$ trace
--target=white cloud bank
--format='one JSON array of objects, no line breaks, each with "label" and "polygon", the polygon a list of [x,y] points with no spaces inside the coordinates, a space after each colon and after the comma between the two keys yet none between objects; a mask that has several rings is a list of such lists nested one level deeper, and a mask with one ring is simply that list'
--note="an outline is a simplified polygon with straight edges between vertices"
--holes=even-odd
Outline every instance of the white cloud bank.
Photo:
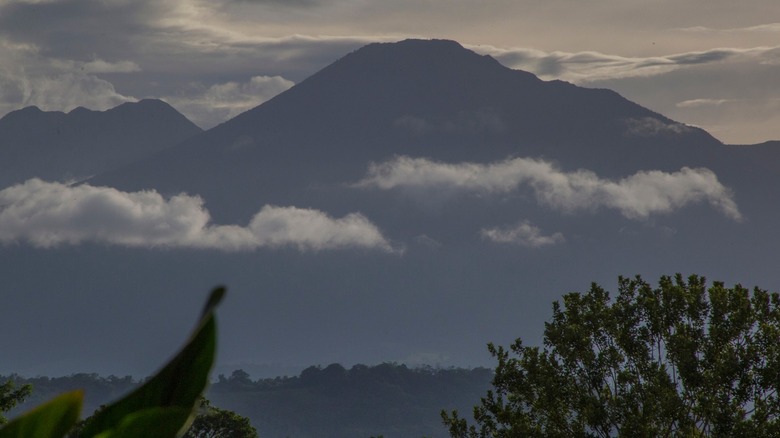
[{"label": "white cloud bank", "polygon": [[656,171],[641,171],[617,181],[602,179],[589,170],[578,170],[574,172],[563,172],[547,161],[525,158],[516,158],[489,164],[464,163],[450,164],[431,161],[427,159],[401,156],[387,162],[370,165],[366,178],[354,186],[387,190],[395,188],[418,189],[432,188],[487,193],[509,193],[526,186],[531,188],[539,202],[556,209],[568,212],[606,208],[618,210],[623,216],[633,219],[643,219],[653,214],[668,213],[692,203],[707,202],[732,220],[741,220],[741,215],[730,190],[721,184],[711,170],[704,168],[695,169],[684,167],[679,171],[671,173]]},{"label": "white cloud bank", "polygon": [[501,228],[491,228],[481,230],[481,235],[485,238],[497,243],[513,244],[526,247],[536,248],[564,243],[565,239],[562,233],[558,232],[551,235],[543,235],[540,229],[527,221],[522,221],[513,226]]},{"label": "white cloud bank", "polygon": [[65,244],[93,242],[139,247],[180,247],[214,249],[229,251],[252,250],[259,248],[294,247],[301,251],[314,251],[354,247],[376,249],[387,252],[396,251],[383,236],[377,227],[361,214],[353,213],[340,218],[333,218],[318,210],[265,205],[251,220],[247,226],[210,224],[210,216],[200,197],[181,194],[166,200],[157,191],[124,192],[111,188],[85,185],[71,186],[33,179],[0,191],[0,243],[26,241],[35,246],[47,248]]}]

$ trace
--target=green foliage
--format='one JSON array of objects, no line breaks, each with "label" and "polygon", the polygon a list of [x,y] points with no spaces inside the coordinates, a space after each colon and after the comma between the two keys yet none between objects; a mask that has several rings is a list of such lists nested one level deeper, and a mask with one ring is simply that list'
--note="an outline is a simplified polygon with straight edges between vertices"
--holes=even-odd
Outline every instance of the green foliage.
[{"label": "green foliage", "polygon": [[[216,325],[214,311],[224,295],[224,288],[216,288],[211,294],[193,334],[187,343],[173,359],[154,376],[133,392],[116,402],[104,407],[77,428],[75,437],[116,438],[147,436],[151,430],[156,437],[177,437],[186,431],[196,411],[201,395],[207,384],[216,351]],[[0,430],[0,438],[30,436],[45,438],[62,437],[76,425],[82,401],[81,392],[75,392],[64,395],[14,420]]]},{"label": "green foliage", "polygon": [[661,277],[658,288],[653,288],[638,276],[632,279],[620,278],[617,298],[612,300],[607,292],[594,283],[586,294],[571,293],[564,296],[562,304],[554,302],[552,321],[545,324],[544,348],[524,346],[519,338],[508,350],[489,344],[489,351],[498,360],[493,387],[474,409],[475,425],[470,425],[454,411],[450,414],[442,411],[442,417],[452,436],[461,438],[538,436],[561,437],[666,436],[702,437],[707,436],[740,436],[765,437],[780,436],[780,400],[777,395],[780,381],[780,295],[756,288],[751,292],[739,285],[729,289],[717,281],[708,287],[703,277],[691,276],[686,280],[679,274],[674,277]]},{"label": "green foliage", "polygon": [[[2,385],[0,385],[0,413],[7,412],[23,401],[29,396],[32,390],[32,386],[28,384],[17,388],[15,382],[9,379]],[[8,420],[2,415],[0,415],[0,425],[5,424]]]},{"label": "green foliage", "polygon": [[184,438],[258,438],[257,430],[250,423],[249,419],[233,412],[212,406],[208,400],[202,399],[199,412],[189,430],[184,436]]},{"label": "green foliage", "polygon": [[80,390],[63,394],[5,425],[0,431],[0,438],[26,438],[30,437],[43,438],[61,438],[68,432],[79,417],[83,395]]}]

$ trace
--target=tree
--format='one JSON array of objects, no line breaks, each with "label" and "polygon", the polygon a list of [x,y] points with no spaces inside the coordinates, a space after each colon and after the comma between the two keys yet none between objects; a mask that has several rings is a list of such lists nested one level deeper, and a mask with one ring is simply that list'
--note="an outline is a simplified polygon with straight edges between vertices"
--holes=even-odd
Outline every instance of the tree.
[{"label": "tree", "polygon": [[488,350],[498,360],[492,388],[473,411],[475,424],[470,424],[456,412],[441,414],[451,436],[460,438],[541,436],[564,437],[660,436],[677,437],[742,436],[761,437],[780,436],[780,295],[755,288],[752,292],[739,285],[729,288],[719,281],[708,287],[705,278],[693,275],[686,280],[679,274],[673,277],[663,276],[655,289],[638,276],[632,279],[620,277],[617,297],[613,300],[606,291],[594,283],[587,293],[570,293],[554,304],[552,320],[545,324],[543,348],[525,346],[519,338],[507,349],[489,343]]},{"label": "tree", "polygon": [[248,418],[239,415],[231,411],[213,407],[207,399],[203,398],[201,401],[200,410],[188,432],[184,436],[184,438],[257,438],[258,436],[256,429],[252,427]]},{"label": "tree", "polygon": [[[14,408],[19,403],[23,402],[30,394],[32,390],[32,386],[28,384],[17,388],[15,383],[13,380],[9,380],[0,386],[0,413],[6,412]],[[5,424],[7,420],[1,413],[0,415],[0,425]]]}]

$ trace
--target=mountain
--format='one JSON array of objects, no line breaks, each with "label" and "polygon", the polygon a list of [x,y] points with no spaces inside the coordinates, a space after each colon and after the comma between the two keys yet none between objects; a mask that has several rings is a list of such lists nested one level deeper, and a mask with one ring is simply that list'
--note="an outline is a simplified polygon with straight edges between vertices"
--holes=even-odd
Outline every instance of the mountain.
[{"label": "mountain", "polygon": [[0,188],[35,177],[47,180],[68,181],[83,179],[130,163],[146,157],[201,132],[199,128],[166,103],[159,100],[147,99],[134,103],[126,103],[106,111],[94,111],[79,107],[67,113],[43,111],[36,107],[29,107],[9,113],[0,120]]},{"label": "mountain", "polygon": [[[571,291],[587,289],[593,280],[614,292],[617,276],[640,274],[651,283],[664,273],[702,274],[714,280],[780,290],[775,252],[780,243],[779,149],[774,145],[726,146],[701,129],[680,124],[607,90],[589,89],[512,70],[449,41],[406,41],[362,47],[265,103],[214,128],[87,181],[92,186],[106,185],[134,193],[128,195],[81,185],[69,189],[31,184],[6,196],[15,208],[0,231],[19,237],[0,247],[1,321],[20,330],[0,332],[0,344],[15,354],[2,363],[6,372],[49,375],[76,372],[149,375],[160,358],[178,346],[209,287],[225,283],[231,290],[220,312],[220,362],[281,366],[396,362],[448,366],[494,365],[484,346],[489,341],[505,345],[520,335],[526,345],[537,344],[554,300]],[[381,247],[337,245],[344,229],[365,231],[367,222],[389,242]],[[36,247],[28,241],[47,243],[49,225],[66,236],[58,246]],[[60,205],[62,192],[83,197],[41,216],[35,208]],[[324,246],[295,245],[300,237],[323,237]],[[40,203],[24,202],[32,192]],[[155,188],[160,195],[134,191]]]},{"label": "mountain", "polygon": [[400,42],[371,44],[349,54],[271,100],[173,148],[134,165],[96,177],[92,182],[132,190],[155,188],[166,193],[187,192],[200,194],[214,207],[213,212],[226,220],[245,220],[258,203],[317,199],[321,194],[306,196],[300,191],[315,186],[349,183],[360,179],[370,162],[380,162],[400,154],[449,162],[465,161],[483,163],[515,156],[552,159],[570,171],[582,167],[606,176],[625,176],[641,168],[677,170],[683,165],[706,165],[706,152],[723,145],[705,131],[680,124],[629,101],[610,90],[581,88],[562,81],[545,82],[530,73],[509,69],[488,56],[481,56],[450,40],[408,40]]}]

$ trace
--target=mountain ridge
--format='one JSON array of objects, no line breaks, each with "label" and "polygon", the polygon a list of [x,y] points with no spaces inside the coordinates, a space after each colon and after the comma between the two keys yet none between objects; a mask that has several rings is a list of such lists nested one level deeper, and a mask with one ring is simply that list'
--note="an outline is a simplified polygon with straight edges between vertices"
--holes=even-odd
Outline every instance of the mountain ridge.
[{"label": "mountain ridge", "polygon": [[[350,53],[272,99],[147,160],[96,177],[91,182],[128,190],[157,189],[165,193],[198,193],[216,208],[214,213],[227,219],[247,220],[250,209],[242,206],[295,201],[311,203],[311,187],[353,183],[365,173],[368,163],[386,160],[399,155],[425,157],[446,162],[490,162],[517,156],[550,159],[567,169],[586,168],[607,176],[626,176],[644,168],[676,171],[683,165],[703,166],[708,164],[704,152],[723,145],[705,131],[677,123],[630,101],[610,90],[584,88],[562,81],[544,81],[530,73],[507,68],[489,56],[477,54],[450,40],[406,40],[395,43],[373,43]],[[224,199],[226,192],[242,192],[242,196],[234,201]],[[238,187],[256,187],[251,195]]]},{"label": "mountain ridge", "polygon": [[45,111],[33,106],[10,112],[0,119],[0,188],[34,177],[50,180],[62,181],[75,180],[129,164],[166,148],[203,131],[167,103],[156,99],[144,99],[137,102],[127,102],[105,111],[97,111],[79,107],[68,112],[54,111]]}]

